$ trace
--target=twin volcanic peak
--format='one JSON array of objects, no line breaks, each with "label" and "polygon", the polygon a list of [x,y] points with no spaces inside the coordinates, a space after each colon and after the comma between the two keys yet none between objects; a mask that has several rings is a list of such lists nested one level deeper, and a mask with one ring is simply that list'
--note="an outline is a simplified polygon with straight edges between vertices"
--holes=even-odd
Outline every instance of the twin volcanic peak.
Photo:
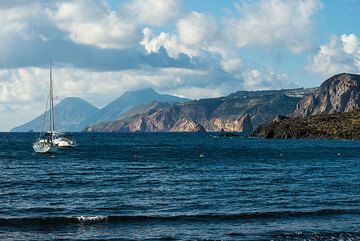
[{"label": "twin volcanic peak", "polygon": [[[98,108],[85,101],[80,98],[74,97],[67,97],[54,107],[55,117],[55,126],[57,131],[72,132],[77,132],[82,130],[87,126],[106,121],[111,121],[115,120],[124,113],[140,105],[147,104],[152,101],[173,102],[183,102],[190,101],[190,99],[183,98],[159,93],[152,89],[151,88],[134,91],[128,91],[123,94],[117,99],[99,110]],[[20,126],[11,129],[11,132],[24,132],[33,131],[38,132],[42,130],[43,122],[44,122],[45,129],[49,124],[49,118],[44,119],[44,113],[33,120]],[[45,116],[49,116],[48,110],[45,114]]]},{"label": "twin volcanic peak", "polygon": [[88,118],[80,124],[84,127],[92,125],[103,122],[107,122],[116,120],[123,114],[138,106],[148,104],[153,101],[166,102],[178,102],[182,103],[185,102],[190,101],[190,99],[182,98],[175,96],[164,94],[160,94],[151,88],[134,91],[128,91],[124,93],[118,98],[98,111]]}]

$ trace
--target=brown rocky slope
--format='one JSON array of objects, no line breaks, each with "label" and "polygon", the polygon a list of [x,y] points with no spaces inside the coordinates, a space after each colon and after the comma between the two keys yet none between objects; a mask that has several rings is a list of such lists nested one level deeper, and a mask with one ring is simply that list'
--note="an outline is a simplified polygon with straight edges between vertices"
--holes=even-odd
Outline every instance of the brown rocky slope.
[{"label": "brown rocky slope", "polygon": [[293,117],[302,116],[307,116],[321,114],[341,112],[347,112],[359,109],[360,105],[360,75],[350,74],[345,73],[336,75],[328,79],[321,85],[319,89],[312,94],[307,96],[298,103],[296,109],[292,115]]}]

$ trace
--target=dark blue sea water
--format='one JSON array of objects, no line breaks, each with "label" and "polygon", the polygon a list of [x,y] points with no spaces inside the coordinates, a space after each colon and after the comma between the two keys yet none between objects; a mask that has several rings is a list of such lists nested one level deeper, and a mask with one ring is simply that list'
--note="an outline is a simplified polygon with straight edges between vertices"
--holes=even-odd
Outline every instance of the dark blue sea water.
[{"label": "dark blue sea water", "polygon": [[215,138],[208,133],[75,134],[79,145],[76,149],[63,151],[55,155],[35,155],[30,145],[36,134],[20,134],[2,133],[0,139],[0,240],[330,240],[360,240],[360,141],[302,140],[267,140],[236,138]]}]

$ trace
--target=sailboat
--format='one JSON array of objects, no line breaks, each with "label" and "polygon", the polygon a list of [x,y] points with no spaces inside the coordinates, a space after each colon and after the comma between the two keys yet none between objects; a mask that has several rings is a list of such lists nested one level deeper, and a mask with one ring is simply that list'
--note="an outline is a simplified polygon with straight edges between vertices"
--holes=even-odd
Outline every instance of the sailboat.
[{"label": "sailboat", "polygon": [[66,135],[65,133],[59,132],[54,133],[56,134],[54,141],[55,144],[60,148],[73,148],[77,146],[76,140],[72,138],[71,135]]},{"label": "sailboat", "polygon": [[[58,146],[54,141],[56,138],[55,126],[54,113],[54,104],[53,89],[52,68],[52,60],[50,60],[50,73],[49,78],[50,76],[49,85],[50,89],[49,94],[50,107],[49,114],[50,120],[49,131],[45,133],[41,130],[40,136],[37,140],[33,142],[33,148],[36,153],[53,153],[58,151]],[[46,111],[45,111],[44,115],[44,119],[45,119]]]}]

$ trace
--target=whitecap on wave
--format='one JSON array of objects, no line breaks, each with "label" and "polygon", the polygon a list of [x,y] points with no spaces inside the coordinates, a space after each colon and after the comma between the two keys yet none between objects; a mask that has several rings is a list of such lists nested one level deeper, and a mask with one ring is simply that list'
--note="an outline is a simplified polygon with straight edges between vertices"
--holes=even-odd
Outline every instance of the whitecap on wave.
[{"label": "whitecap on wave", "polygon": [[106,216],[77,216],[79,217],[75,217],[80,221],[97,221],[102,220],[106,220],[109,218]]}]

